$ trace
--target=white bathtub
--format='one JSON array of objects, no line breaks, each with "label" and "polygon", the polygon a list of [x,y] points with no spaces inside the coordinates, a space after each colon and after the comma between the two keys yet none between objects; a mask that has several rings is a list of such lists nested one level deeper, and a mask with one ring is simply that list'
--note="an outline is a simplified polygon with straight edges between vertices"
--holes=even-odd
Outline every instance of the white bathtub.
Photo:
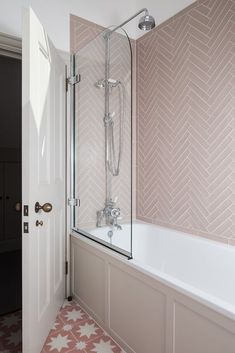
[{"label": "white bathtub", "polygon": [[[146,353],[218,353],[235,353],[235,247],[229,247],[223,244],[160,227],[136,222],[133,226],[133,260],[127,260],[76,234],[72,234],[72,244],[73,294],[96,318],[123,347],[127,352]],[[129,225],[124,225],[123,230],[115,233],[112,239],[113,245],[129,250]],[[106,230],[100,230],[104,241],[109,241]],[[145,328],[151,325],[151,330]]]}]

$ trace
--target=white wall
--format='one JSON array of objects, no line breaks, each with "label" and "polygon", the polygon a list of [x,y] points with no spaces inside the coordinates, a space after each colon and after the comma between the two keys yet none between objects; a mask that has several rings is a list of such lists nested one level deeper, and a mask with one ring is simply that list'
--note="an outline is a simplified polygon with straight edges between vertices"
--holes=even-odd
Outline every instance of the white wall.
[{"label": "white wall", "polygon": [[[105,27],[120,23],[140,9],[144,7],[148,7],[150,12],[155,18],[158,25],[185,7],[194,2],[194,0],[129,0],[30,0],[0,0],[0,32],[3,32],[21,37],[21,19],[22,7],[31,5],[43,24],[48,33],[56,46],[60,49],[69,51],[69,14],[71,13],[82,17]],[[137,38],[144,33],[137,28],[137,21],[132,21],[131,25],[125,26],[131,38]]]},{"label": "white wall", "polygon": [[[114,24],[118,24],[130,16],[135,12],[136,8],[135,0],[53,0],[0,0],[0,32],[3,32],[21,37],[21,18],[22,8],[31,5],[41,21],[57,48],[64,50],[69,50],[69,14],[71,13],[82,17],[103,26],[107,27]],[[133,22],[129,27],[130,35],[133,36],[135,31]]]}]

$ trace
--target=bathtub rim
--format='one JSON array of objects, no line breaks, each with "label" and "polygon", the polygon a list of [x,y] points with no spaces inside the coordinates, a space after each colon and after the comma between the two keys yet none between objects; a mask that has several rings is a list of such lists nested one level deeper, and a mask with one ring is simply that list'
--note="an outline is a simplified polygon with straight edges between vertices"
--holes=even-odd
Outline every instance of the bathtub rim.
[{"label": "bathtub rim", "polygon": [[[123,256],[129,260],[133,259],[132,252],[132,248],[130,253],[128,251],[117,246],[112,244],[110,247],[110,244],[103,240],[98,238],[98,237],[89,233],[78,228],[79,229],[72,229],[71,232],[82,236],[87,239],[91,240],[94,243],[99,244],[103,247],[112,251],[118,254]],[[97,240],[98,239],[100,240]]]},{"label": "bathtub rim", "polygon": [[[185,296],[190,298],[226,317],[234,321],[235,321],[235,306],[225,301],[215,297],[209,294],[173,277],[158,270],[154,270],[151,266],[145,265],[140,261],[133,258],[129,259],[124,255],[118,253],[109,248],[105,247],[101,244],[90,239],[74,231],[71,231],[70,236],[83,242],[87,245],[104,254],[114,258],[119,261],[123,264],[130,266],[137,271],[152,279],[159,281],[161,284],[166,286]],[[218,243],[219,246],[225,246],[228,250],[230,247],[222,243]],[[217,242],[213,240],[207,239],[201,239],[203,240],[215,243],[217,244]],[[198,236],[188,235],[194,238]],[[146,224],[154,226],[153,224],[145,223]],[[179,231],[176,232],[180,233],[187,234]],[[169,229],[164,227],[160,228]]]},{"label": "bathtub rim", "polygon": [[[235,246],[232,245],[228,243],[228,238],[220,237],[222,238],[216,238],[216,239],[205,236],[201,234],[195,234],[188,232],[190,233],[184,232],[186,231],[176,229],[162,225],[148,222],[141,220],[136,219],[132,221],[132,226],[137,225],[145,225],[149,227],[157,228],[162,229],[166,231],[170,231],[180,235],[187,238],[188,239],[198,240],[208,244],[212,244],[217,247],[222,247],[225,249],[235,253]],[[86,233],[82,230],[80,230],[72,229],[71,232],[78,232],[79,234],[84,233]],[[131,224],[126,222],[122,224],[123,226]],[[101,243],[102,245],[102,241],[98,241],[97,243]],[[89,236],[86,238],[90,238],[92,239],[93,238]],[[90,236],[90,232],[86,234],[89,234]],[[133,256],[132,259],[134,258]]]},{"label": "bathtub rim", "polygon": [[188,233],[184,231],[168,227],[163,225],[159,225],[154,223],[150,223],[140,220],[135,220],[131,223],[134,225],[138,224],[142,225],[142,224],[147,226],[154,227],[162,229],[166,231],[170,231],[180,235],[187,238],[195,240],[198,240],[208,244],[212,244],[217,247],[222,247],[227,250],[231,251],[235,253],[235,246],[232,245],[227,242],[228,238],[224,238],[216,239],[207,237],[203,235],[199,234]]}]

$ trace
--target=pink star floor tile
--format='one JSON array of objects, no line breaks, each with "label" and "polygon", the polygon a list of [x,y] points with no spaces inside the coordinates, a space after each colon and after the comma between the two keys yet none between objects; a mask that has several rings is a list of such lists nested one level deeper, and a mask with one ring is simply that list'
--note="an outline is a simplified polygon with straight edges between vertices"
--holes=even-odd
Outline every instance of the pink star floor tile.
[{"label": "pink star floor tile", "polygon": [[55,334],[54,333],[64,330],[63,329],[65,325],[66,327],[66,325],[62,320],[59,315],[58,315],[54,324],[51,330],[51,333]]},{"label": "pink star floor tile", "polygon": [[86,353],[86,351],[87,343],[83,341],[76,341],[76,343],[74,349],[73,349],[67,353]]},{"label": "pink star floor tile", "polygon": [[46,341],[43,349],[43,353],[64,353],[68,352],[74,348],[76,343],[75,339],[71,333],[57,332],[55,333],[51,332],[48,337]]},{"label": "pink star floor tile", "polygon": [[100,337],[100,336],[104,335],[104,331],[96,324],[94,320],[90,319],[88,319],[84,321],[80,323],[79,323],[73,327],[72,332],[74,336],[75,336],[77,340],[87,342],[95,339]]},{"label": "pink star floor tile", "polygon": [[[121,349],[87,313],[75,302],[71,302],[65,301],[52,328],[41,353],[121,353],[125,353]],[[22,353],[22,313],[20,312],[13,313],[0,317],[0,352],[15,353]]]},{"label": "pink star floor tile", "polygon": [[58,315],[55,323],[48,337],[41,353],[105,353],[125,353],[86,312],[75,302],[69,302],[65,301]]},{"label": "pink star floor tile", "polygon": [[59,315],[60,319],[62,320],[64,324],[68,324],[73,325],[78,324],[78,323],[88,319],[89,318],[87,314],[83,311],[82,312],[81,308],[76,305],[68,307],[67,307],[63,309],[62,310]]},{"label": "pink star floor tile", "polygon": [[0,317],[0,352],[15,353],[22,353],[22,317],[21,319],[22,314],[20,310],[19,312],[11,313]]},{"label": "pink star floor tile", "polygon": [[89,342],[86,348],[86,353],[124,353],[120,347],[108,336],[106,335],[104,335],[90,342]]}]

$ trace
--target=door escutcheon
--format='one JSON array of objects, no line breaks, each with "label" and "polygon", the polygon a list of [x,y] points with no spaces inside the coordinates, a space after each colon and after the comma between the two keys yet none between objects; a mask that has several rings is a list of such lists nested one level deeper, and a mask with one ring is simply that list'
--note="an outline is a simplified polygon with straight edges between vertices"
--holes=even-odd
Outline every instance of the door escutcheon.
[{"label": "door escutcheon", "polygon": [[42,221],[36,220],[36,226],[38,227],[39,226],[43,226],[43,221],[41,220]]}]

